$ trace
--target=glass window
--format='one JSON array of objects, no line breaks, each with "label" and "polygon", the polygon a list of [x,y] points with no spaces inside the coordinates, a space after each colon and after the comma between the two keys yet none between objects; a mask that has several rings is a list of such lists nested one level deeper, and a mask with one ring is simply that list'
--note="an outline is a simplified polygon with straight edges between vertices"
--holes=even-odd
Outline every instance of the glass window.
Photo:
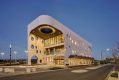
[{"label": "glass window", "polygon": [[41,53],[41,50],[38,51]]},{"label": "glass window", "polygon": [[36,50],[36,53],[38,53],[38,50]]},{"label": "glass window", "polygon": [[72,44],[74,42],[72,39]]},{"label": "glass window", "polygon": [[32,42],[34,39],[32,36],[31,38]]},{"label": "glass window", "polygon": [[77,53],[76,49],[75,51],[75,55]]},{"label": "glass window", "polygon": [[31,45],[31,48],[34,49],[34,45]]},{"label": "glass window", "polygon": [[74,54],[74,50],[72,50],[73,55]]}]

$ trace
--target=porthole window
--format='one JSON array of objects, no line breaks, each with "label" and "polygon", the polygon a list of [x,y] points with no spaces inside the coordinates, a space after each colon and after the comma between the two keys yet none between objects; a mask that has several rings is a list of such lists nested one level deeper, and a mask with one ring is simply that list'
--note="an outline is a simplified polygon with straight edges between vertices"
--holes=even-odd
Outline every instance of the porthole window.
[{"label": "porthole window", "polygon": [[32,42],[34,39],[32,36],[31,38]]},{"label": "porthole window", "polygon": [[40,49],[39,52],[41,53]]},{"label": "porthole window", "polygon": [[38,40],[38,36],[36,36],[36,40]]},{"label": "porthole window", "polygon": [[38,53],[38,50],[36,50],[36,53]]},{"label": "porthole window", "polygon": [[34,49],[34,45],[31,45],[31,48]]}]

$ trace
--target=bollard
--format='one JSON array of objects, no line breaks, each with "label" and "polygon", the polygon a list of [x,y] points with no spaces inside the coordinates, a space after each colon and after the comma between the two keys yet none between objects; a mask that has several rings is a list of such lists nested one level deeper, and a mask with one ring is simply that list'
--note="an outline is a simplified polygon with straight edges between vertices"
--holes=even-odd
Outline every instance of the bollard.
[{"label": "bollard", "polygon": [[36,68],[32,68],[31,71],[34,72],[36,71]]},{"label": "bollard", "polygon": [[26,72],[29,73],[31,72],[31,69],[30,68],[26,68]]},{"label": "bollard", "polygon": [[3,68],[0,68],[0,72],[3,72]]},{"label": "bollard", "polygon": [[4,68],[4,72],[14,73],[14,68]]}]

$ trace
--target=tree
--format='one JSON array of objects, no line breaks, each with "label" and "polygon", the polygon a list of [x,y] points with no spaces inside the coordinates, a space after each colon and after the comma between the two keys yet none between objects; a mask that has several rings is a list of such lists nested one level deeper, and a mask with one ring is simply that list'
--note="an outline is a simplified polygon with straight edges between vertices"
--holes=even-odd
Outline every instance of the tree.
[{"label": "tree", "polygon": [[112,55],[116,64],[119,64],[118,59],[119,61],[119,41],[116,45],[116,47],[112,49]]},{"label": "tree", "polygon": [[119,42],[118,42],[115,48],[112,49],[112,56],[116,59],[118,59],[119,57]]}]

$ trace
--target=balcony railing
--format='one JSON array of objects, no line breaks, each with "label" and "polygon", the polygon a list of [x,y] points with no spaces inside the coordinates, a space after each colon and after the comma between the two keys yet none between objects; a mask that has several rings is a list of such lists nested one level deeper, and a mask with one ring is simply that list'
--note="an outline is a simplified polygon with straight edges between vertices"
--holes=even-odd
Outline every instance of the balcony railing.
[{"label": "balcony railing", "polygon": [[61,52],[52,52],[48,53],[49,52],[44,53],[47,55],[52,55],[57,56],[64,55],[66,53],[63,51]]},{"label": "balcony railing", "polygon": [[63,35],[60,35],[46,40],[45,41],[44,46],[46,47],[55,45],[59,44],[64,43],[64,39]]},{"label": "balcony railing", "polygon": [[62,42],[62,43],[49,45],[45,46],[45,48],[48,48],[60,46],[64,45],[64,42]]}]

